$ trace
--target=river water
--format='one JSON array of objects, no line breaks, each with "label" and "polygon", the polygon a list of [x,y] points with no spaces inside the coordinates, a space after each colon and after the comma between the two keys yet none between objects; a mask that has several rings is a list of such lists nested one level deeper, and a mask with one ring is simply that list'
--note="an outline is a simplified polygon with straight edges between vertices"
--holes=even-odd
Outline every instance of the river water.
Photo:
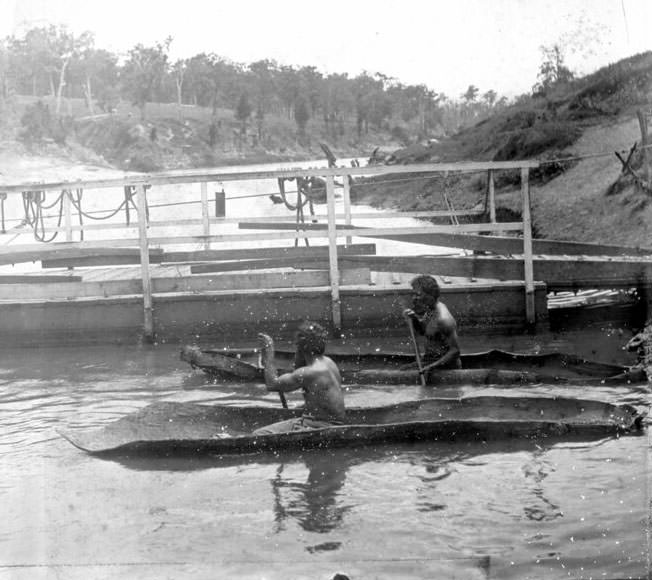
[{"label": "river water", "polygon": [[[355,580],[374,578],[540,579],[545,578],[646,578],[649,570],[650,474],[648,434],[584,441],[509,441],[485,443],[383,445],[342,450],[289,453],[268,457],[105,460],[87,456],[57,435],[57,428],[84,429],[99,427],[158,400],[207,403],[278,405],[278,400],[258,384],[215,384],[179,360],[177,346],[161,345],[4,350],[0,355],[0,456],[0,579],[181,578],[330,579],[338,571]],[[606,326],[557,335],[460,337],[465,351],[499,348],[536,352],[559,349],[613,362],[633,362],[621,349],[628,332]],[[505,394],[500,388],[460,387],[427,392],[415,387],[347,389],[348,405],[383,403],[425,396],[457,397],[473,393]],[[608,387],[598,384],[591,387],[536,386],[521,393],[561,394],[648,406],[649,392],[642,386]],[[290,395],[289,404],[298,405],[301,396]],[[394,346],[378,338],[378,347]]]},{"label": "river water", "polygon": [[[1,405],[0,453],[3,467],[0,485],[0,578],[330,578],[338,571],[355,578],[643,578],[648,568],[649,441],[646,434],[589,441],[514,441],[454,444],[409,444],[284,454],[271,457],[107,460],[87,456],[57,435],[57,428],[96,428],[157,400],[207,403],[279,405],[278,400],[257,384],[216,384],[178,360],[178,348],[164,346],[57,348],[3,352],[0,359]],[[574,388],[540,386],[534,392],[588,397],[645,406],[650,395],[642,386]],[[346,394],[348,405],[373,404],[432,395],[414,387],[351,389]],[[457,397],[472,393],[501,393],[499,388],[462,387],[437,390],[436,396]],[[501,342],[486,336],[484,345],[509,347],[515,336]],[[601,337],[584,333],[585,344]],[[300,396],[290,395],[290,405],[299,404]]]}]

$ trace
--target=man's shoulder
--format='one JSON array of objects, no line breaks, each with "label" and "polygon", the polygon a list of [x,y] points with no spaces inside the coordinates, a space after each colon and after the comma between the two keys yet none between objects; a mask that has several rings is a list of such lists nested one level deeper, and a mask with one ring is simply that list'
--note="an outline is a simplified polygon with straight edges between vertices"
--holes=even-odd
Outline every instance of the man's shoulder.
[{"label": "man's shoulder", "polygon": [[437,328],[446,328],[451,329],[456,328],[456,321],[455,319],[448,309],[445,304],[439,302],[437,310],[433,314],[432,318],[430,319],[430,323]]}]

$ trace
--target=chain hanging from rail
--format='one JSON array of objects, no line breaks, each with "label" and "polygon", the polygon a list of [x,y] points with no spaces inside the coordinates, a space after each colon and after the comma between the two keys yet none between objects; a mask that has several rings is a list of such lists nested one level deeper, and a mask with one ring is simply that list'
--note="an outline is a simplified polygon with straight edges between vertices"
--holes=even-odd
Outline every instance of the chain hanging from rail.
[{"label": "chain hanging from rail", "polygon": [[450,219],[452,225],[459,226],[459,221],[457,216],[453,205],[448,194],[450,187],[449,175],[447,171],[444,173],[443,186],[441,193],[442,198],[445,207],[448,212],[450,212]]},{"label": "chain hanging from rail", "polygon": [[57,228],[60,228],[63,217],[63,204],[64,192],[61,192],[57,197],[54,202],[48,205],[45,204],[46,195],[45,191],[26,191],[22,192],[24,215],[24,224],[33,228],[34,236],[36,240],[46,243],[54,240],[58,234],[57,230],[48,238],[45,237],[45,224],[43,211],[54,208],[58,204]]},{"label": "chain hanging from rail", "polygon": [[[305,230],[302,226],[305,222],[304,206],[308,205],[310,214],[314,221],[315,212],[313,199],[321,183],[319,178],[311,177],[304,178],[302,177],[294,178],[278,178],[278,183],[281,200],[289,210],[296,212],[296,231]],[[297,184],[297,193],[296,204],[289,203],[287,196],[290,192],[286,192],[285,187],[285,181],[293,181],[296,180]],[[305,245],[310,246],[308,238],[304,238]],[[298,246],[298,238],[295,238],[295,247]],[[325,192],[325,183],[323,186]]]},{"label": "chain hanging from rail", "polygon": [[[63,221],[64,209],[64,201],[67,197],[78,214],[80,229],[80,241],[84,241],[84,218],[97,221],[108,220],[124,209],[126,214],[126,225],[130,224],[129,204],[137,211],[137,207],[133,199],[136,190],[135,186],[124,186],[125,198],[115,210],[109,210],[108,214],[100,216],[84,211],[82,207],[83,189],[79,188],[74,190],[64,189],[51,204],[46,204],[46,191],[37,190],[23,191],[22,196],[24,217],[21,224],[29,226],[33,229],[35,239],[45,243],[53,241],[57,237]],[[45,219],[56,217],[57,223],[54,233],[49,237],[45,237]],[[7,194],[0,193],[0,214],[2,225],[2,233],[5,233],[5,213],[4,202]],[[56,215],[46,215],[43,211],[51,209],[58,206]],[[146,215],[149,222],[149,206],[146,204]],[[151,186],[145,186],[146,190]]]}]

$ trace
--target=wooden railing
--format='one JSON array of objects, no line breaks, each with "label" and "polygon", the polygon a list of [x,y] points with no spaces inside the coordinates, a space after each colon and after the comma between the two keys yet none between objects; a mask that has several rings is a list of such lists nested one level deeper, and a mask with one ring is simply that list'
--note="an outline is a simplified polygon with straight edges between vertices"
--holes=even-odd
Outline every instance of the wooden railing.
[{"label": "wooden railing", "polygon": [[[0,258],[5,263],[21,252],[44,259],[63,248],[87,249],[139,247],[144,313],[145,336],[153,336],[152,295],[150,260],[150,247],[183,244],[201,244],[206,250],[216,243],[327,238],[332,320],[336,329],[341,327],[340,295],[338,261],[338,239],[345,238],[350,245],[352,237],[385,237],[408,240],[412,237],[436,233],[466,234],[515,232],[522,233],[526,315],[528,324],[535,323],[531,216],[530,211],[529,170],[538,166],[538,162],[519,161],[511,162],[448,163],[393,166],[345,167],[232,172],[210,171],[183,171],[133,175],[115,179],[12,184],[0,186],[0,190],[9,196],[20,195],[26,192],[63,192],[63,223],[59,226],[44,227],[43,232],[63,232],[67,242],[16,247],[11,245],[0,246]],[[360,228],[352,224],[349,176],[356,178],[395,174],[418,174],[433,175],[442,172],[488,172],[487,194],[489,223],[445,225],[403,228]],[[209,207],[208,184],[247,180],[290,178],[319,177],[326,181],[326,213],[314,217],[326,219],[326,224],[315,227],[307,223],[298,231],[282,230],[288,218],[246,218],[251,227],[271,228],[263,233],[215,234],[211,227],[215,224],[243,222],[243,217],[211,217]],[[124,229],[126,224],[112,223],[73,225],[74,210],[71,191],[95,192],[113,188],[123,190],[127,185],[135,188],[137,212],[137,238],[110,237],[97,241],[72,241],[74,232]],[[162,185],[200,183],[200,214],[197,218],[147,221],[147,191]],[[522,221],[496,223],[494,187],[494,173],[502,170],[519,170],[521,178]],[[476,215],[484,212],[476,210],[452,211],[388,212],[381,214],[356,214],[354,219],[406,217],[430,217]],[[201,227],[201,234],[169,237],[152,235],[155,228],[180,225]],[[337,214],[335,197],[336,177],[342,180],[343,213]]]}]

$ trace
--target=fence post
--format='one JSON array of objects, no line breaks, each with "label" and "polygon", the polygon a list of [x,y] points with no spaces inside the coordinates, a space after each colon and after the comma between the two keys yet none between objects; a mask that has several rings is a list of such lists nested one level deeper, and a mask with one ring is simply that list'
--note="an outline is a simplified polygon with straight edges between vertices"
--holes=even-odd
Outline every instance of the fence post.
[{"label": "fence post", "polygon": [[64,189],[62,192],[63,200],[64,220],[64,224],[66,236],[66,241],[68,242],[72,241],[72,233],[71,210],[71,191]]},{"label": "fence post", "polygon": [[[202,181],[200,184],[201,196],[202,221],[203,229],[203,235],[207,237],[210,235],[210,224],[208,208],[208,190],[206,182]],[[204,243],[204,249],[206,250],[210,249],[210,243],[207,239]]]},{"label": "fence post", "polygon": [[140,246],[140,255],[142,282],[144,313],[144,338],[149,342],[153,342],[155,337],[154,331],[153,316],[152,289],[149,256],[147,212],[146,205],[146,190],[144,185],[137,185],[137,200]]},{"label": "fence post", "polygon": [[650,179],[649,154],[647,147],[649,143],[647,119],[643,111],[640,108],[637,113],[641,135],[641,139],[643,163],[642,174],[646,185],[648,185]]},{"label": "fence post", "polygon": [[489,169],[488,174],[488,193],[489,211],[490,223],[495,224],[496,222],[496,215],[495,194],[494,171]]},{"label": "fence post", "polygon": [[326,180],[328,223],[329,261],[331,296],[331,310],[335,336],[341,336],[341,308],[339,286],[339,279],[337,241],[336,216],[334,183],[334,179],[333,175],[327,175]]},{"label": "fence post", "polygon": [[535,302],[534,276],[533,269],[532,234],[531,207],[529,185],[529,167],[521,168],[522,213],[523,230],[524,264],[526,321],[529,328],[533,329],[536,321]]},{"label": "fence post", "polygon": [[[344,212],[345,220],[344,222],[346,226],[351,226],[351,213],[350,190],[350,183],[349,176],[345,175],[343,178],[343,196]],[[352,237],[347,235],[346,240],[346,245],[352,245]]]}]

